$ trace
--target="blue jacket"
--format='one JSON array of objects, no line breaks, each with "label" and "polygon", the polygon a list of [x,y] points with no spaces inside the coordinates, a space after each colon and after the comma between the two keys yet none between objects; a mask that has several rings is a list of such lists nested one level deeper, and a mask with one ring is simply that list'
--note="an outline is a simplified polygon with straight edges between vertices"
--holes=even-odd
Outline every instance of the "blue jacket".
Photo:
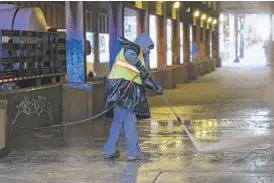
[{"label": "blue jacket", "polygon": [[[127,109],[131,111],[136,114],[137,119],[146,119],[151,117],[149,106],[145,94],[145,84],[141,85],[135,84],[137,83],[133,83],[129,89],[120,101],[118,105]],[[154,47],[154,44],[150,37],[146,34],[141,34],[135,41],[136,44],[134,44],[131,46],[124,47],[125,52],[124,54],[127,61],[134,65],[139,61],[138,57],[139,53],[138,50],[141,48],[147,67],[149,64],[148,56],[150,52],[150,49]],[[119,100],[124,93],[124,91],[128,85],[130,81],[122,79],[107,79],[106,84],[106,97],[105,110],[109,109],[109,108]],[[108,117],[113,117],[113,111],[112,109],[105,115]],[[137,49],[135,48],[137,44]]]}]

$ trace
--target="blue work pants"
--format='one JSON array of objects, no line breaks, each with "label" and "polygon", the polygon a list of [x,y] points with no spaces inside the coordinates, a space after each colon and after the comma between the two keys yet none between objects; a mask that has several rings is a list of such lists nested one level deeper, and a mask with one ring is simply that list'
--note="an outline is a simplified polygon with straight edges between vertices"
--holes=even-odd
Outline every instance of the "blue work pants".
[{"label": "blue work pants", "polygon": [[115,153],[116,151],[116,146],[119,139],[122,128],[123,126],[124,128],[126,145],[127,157],[139,156],[141,153],[139,145],[138,137],[137,124],[137,120],[135,114],[129,110],[124,108],[117,105],[113,107],[114,117],[110,130],[108,140],[105,145],[104,148],[104,154],[107,155],[111,155]]}]

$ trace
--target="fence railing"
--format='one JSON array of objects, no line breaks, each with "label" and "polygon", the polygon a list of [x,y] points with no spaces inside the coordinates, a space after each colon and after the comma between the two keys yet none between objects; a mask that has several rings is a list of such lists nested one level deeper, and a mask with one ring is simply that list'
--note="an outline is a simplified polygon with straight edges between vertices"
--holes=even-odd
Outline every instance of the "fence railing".
[{"label": "fence railing", "polygon": [[65,48],[66,50],[65,36],[66,36],[64,32],[38,32],[24,31],[4,30],[0,30],[0,84],[3,83],[15,81],[26,80],[38,78],[59,76],[66,74],[66,55]]}]

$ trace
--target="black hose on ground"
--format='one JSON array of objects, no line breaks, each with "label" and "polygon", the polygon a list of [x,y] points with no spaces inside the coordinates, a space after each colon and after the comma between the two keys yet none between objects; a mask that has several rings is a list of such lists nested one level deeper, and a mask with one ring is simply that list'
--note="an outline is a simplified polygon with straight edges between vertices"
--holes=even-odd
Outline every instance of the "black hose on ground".
[{"label": "black hose on ground", "polygon": [[120,102],[126,93],[129,89],[131,85],[132,84],[134,79],[140,75],[135,75],[131,80],[124,91],[124,92],[117,102],[114,103],[109,109],[105,110],[102,112],[96,115],[89,118],[88,118],[81,120],[73,122],[64,123],[64,122],[60,124],[47,126],[45,127],[31,128],[27,128],[19,126],[15,124],[11,124],[10,127],[10,128],[14,127],[19,129],[30,130],[37,130],[48,129],[60,127],[74,125],[86,122],[92,120],[96,119],[96,118],[100,117],[109,111],[116,105]]}]

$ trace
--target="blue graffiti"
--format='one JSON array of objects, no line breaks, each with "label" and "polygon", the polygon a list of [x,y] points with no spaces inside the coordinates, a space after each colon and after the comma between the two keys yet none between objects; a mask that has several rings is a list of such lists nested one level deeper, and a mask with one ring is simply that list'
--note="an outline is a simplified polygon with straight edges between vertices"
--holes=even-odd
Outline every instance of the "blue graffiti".
[{"label": "blue graffiti", "polygon": [[71,38],[66,41],[66,45],[67,63],[67,68],[68,82],[71,83],[81,83],[85,82],[84,61],[84,43],[80,40],[75,39]]}]

